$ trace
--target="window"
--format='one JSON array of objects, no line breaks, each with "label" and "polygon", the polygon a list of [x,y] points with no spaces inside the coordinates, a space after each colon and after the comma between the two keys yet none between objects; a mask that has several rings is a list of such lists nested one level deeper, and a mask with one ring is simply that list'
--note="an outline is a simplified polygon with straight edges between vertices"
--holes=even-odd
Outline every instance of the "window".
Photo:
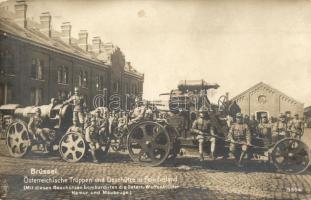
[{"label": "window", "polygon": [[62,101],[66,100],[68,98],[69,92],[68,91],[60,90],[58,92],[58,99]]},{"label": "window", "polygon": [[68,84],[69,80],[68,82],[69,78],[69,72],[68,67],[64,66],[60,66],[58,67],[57,78],[57,82],[60,83],[64,84]]},{"label": "window", "polygon": [[31,78],[39,80],[43,80],[45,78],[43,77],[44,71],[44,61],[42,60],[36,59],[32,59],[32,61],[30,73]]},{"label": "window", "polygon": [[98,90],[102,91],[104,87],[104,77],[100,75],[97,75],[96,80],[96,86],[97,90]]},{"label": "window", "polygon": [[84,71],[83,74],[83,82],[82,87],[87,88],[88,84],[88,75],[87,71]]},{"label": "window", "polygon": [[0,84],[0,105],[5,104],[13,103],[13,90],[12,85],[10,85],[6,83],[2,84]]},{"label": "window", "polygon": [[30,91],[30,104],[33,105],[37,106],[42,104],[43,96],[43,90],[40,88],[32,88]]},{"label": "window", "polygon": [[80,87],[87,88],[88,84],[88,72],[86,71],[80,71],[78,80],[78,84]]},{"label": "window", "polygon": [[1,63],[0,64],[0,74],[15,74],[15,70],[14,55],[8,50],[4,50],[6,51],[1,51],[0,54]]}]

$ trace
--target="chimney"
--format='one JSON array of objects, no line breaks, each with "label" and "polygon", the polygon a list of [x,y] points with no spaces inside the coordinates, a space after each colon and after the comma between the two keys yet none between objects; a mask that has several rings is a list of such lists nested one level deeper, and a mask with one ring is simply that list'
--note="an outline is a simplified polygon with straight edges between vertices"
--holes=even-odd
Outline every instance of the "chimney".
[{"label": "chimney", "polygon": [[128,68],[129,66],[129,71],[133,71],[132,70],[131,62],[127,62]]},{"label": "chimney", "polygon": [[96,53],[101,53],[101,41],[100,37],[94,37],[92,41],[92,51]]},{"label": "chimney", "polygon": [[41,14],[40,19],[40,31],[44,34],[49,37],[51,37],[51,16],[49,12],[45,12]]},{"label": "chimney", "polygon": [[16,0],[15,9],[15,16],[16,14],[14,21],[20,26],[24,28],[27,28],[27,22],[26,17],[27,9],[27,5],[25,1],[26,0]]},{"label": "chimney", "polygon": [[80,30],[79,34],[77,35],[79,35],[78,46],[85,51],[88,51],[88,34],[87,30]]},{"label": "chimney", "polygon": [[71,27],[72,27],[70,23],[71,22],[63,22],[61,26],[61,37],[64,42],[68,44],[71,44]]}]

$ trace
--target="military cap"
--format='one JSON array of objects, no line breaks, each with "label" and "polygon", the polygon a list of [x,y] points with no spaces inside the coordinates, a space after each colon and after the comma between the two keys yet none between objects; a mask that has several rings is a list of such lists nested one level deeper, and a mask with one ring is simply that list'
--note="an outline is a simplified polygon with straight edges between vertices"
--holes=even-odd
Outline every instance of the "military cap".
[{"label": "military cap", "polygon": [[237,113],[236,116],[238,118],[242,118],[242,113]]}]

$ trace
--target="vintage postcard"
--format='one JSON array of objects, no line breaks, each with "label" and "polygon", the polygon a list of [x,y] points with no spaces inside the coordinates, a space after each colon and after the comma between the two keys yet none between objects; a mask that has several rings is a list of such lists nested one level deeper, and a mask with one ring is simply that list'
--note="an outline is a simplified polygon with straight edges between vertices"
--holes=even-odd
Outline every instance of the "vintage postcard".
[{"label": "vintage postcard", "polygon": [[157,0],[0,0],[0,199],[39,199],[161,199],[165,200],[182,199],[253,199],[304,200],[311,199],[310,147],[311,143],[311,0],[173,0],[169,1]]}]

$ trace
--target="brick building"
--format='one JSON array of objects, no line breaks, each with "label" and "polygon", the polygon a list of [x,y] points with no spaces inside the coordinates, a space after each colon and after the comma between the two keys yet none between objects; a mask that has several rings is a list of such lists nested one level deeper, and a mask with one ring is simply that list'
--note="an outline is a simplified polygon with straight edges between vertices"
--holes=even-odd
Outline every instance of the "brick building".
[{"label": "brick building", "polygon": [[278,117],[279,113],[284,113],[290,111],[292,115],[298,113],[302,118],[304,109],[304,104],[290,97],[278,90],[273,88],[270,86],[262,82],[260,82],[242,93],[231,99],[232,101],[236,101],[240,108],[242,113],[248,115],[255,114],[256,118],[259,120],[261,113],[267,113],[269,117]]},{"label": "brick building", "polygon": [[37,105],[49,103],[51,98],[64,98],[77,86],[81,89],[81,93],[85,96],[90,107],[92,105],[93,97],[99,94],[105,94],[109,97],[113,94],[117,94],[124,97],[126,94],[139,95],[143,94],[143,87],[144,75],[138,72],[127,62],[120,48],[111,43],[104,42],[98,37],[93,37],[91,43],[87,43],[90,39],[87,31],[82,29],[79,33],[78,38],[74,38],[71,33],[72,25],[68,22],[64,22],[61,27],[61,32],[51,29],[52,18],[49,12],[42,13],[40,17],[40,22],[36,22],[27,18],[27,5],[25,1],[21,0],[14,2],[14,8],[15,12],[11,12],[6,2],[0,3],[0,54],[1,58],[0,69],[0,105],[4,104],[15,103],[25,105]]}]

